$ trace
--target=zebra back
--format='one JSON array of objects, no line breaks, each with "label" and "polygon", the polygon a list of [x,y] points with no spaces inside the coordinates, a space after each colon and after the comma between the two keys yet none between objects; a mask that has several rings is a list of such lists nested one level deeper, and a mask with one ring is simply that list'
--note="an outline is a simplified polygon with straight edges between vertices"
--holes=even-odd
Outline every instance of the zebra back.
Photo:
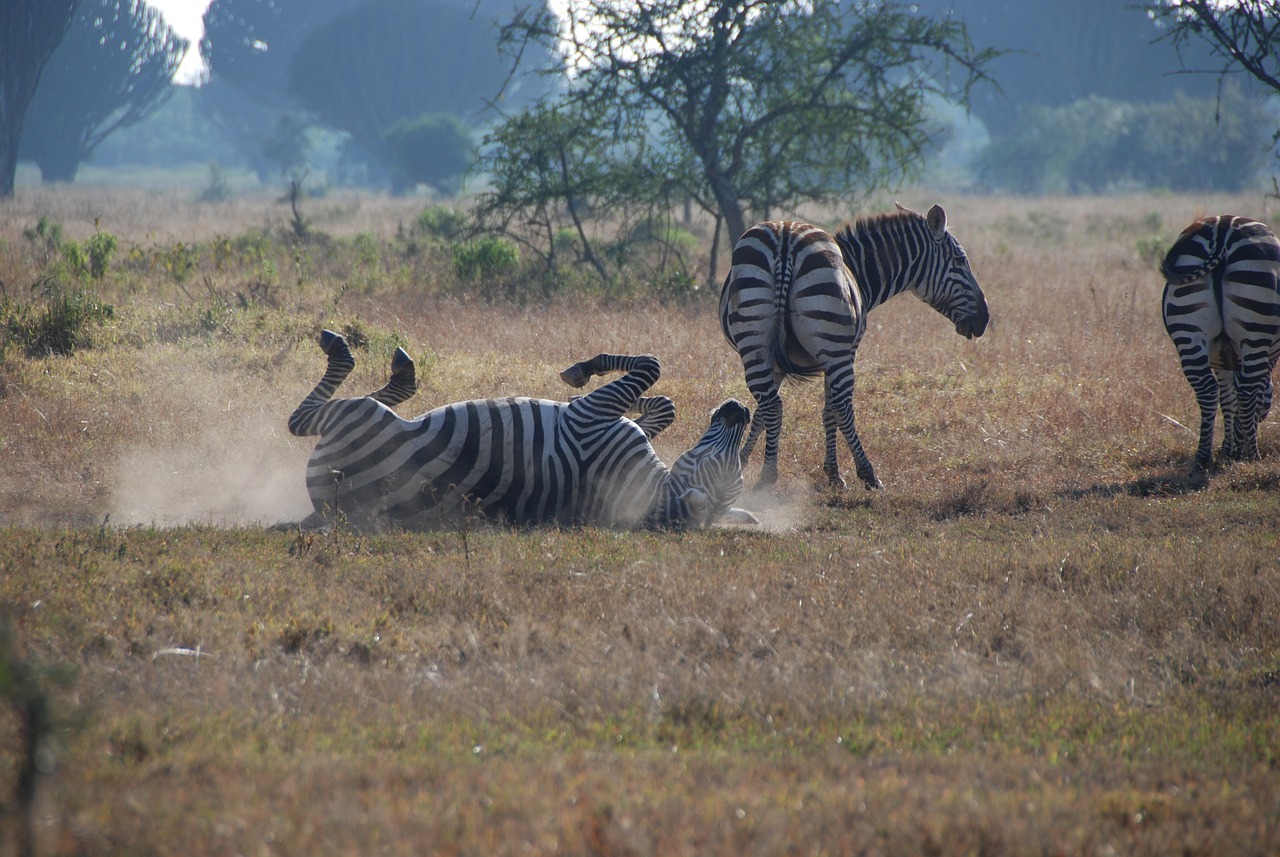
[{"label": "zebra back", "polygon": [[1217,215],[1199,218],[1183,230],[1161,262],[1161,273],[1171,286],[1181,286],[1206,277],[1226,261],[1231,248],[1240,246],[1242,237],[1274,242],[1274,233],[1266,224],[1239,215]]}]

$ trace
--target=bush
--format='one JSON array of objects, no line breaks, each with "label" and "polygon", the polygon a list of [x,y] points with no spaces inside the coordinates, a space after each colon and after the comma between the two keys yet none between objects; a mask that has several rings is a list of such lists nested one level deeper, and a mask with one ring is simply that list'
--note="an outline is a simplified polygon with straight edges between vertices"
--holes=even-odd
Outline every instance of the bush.
[{"label": "bush", "polygon": [[7,296],[0,298],[0,322],[6,335],[6,345],[11,341],[20,345],[28,356],[71,355],[78,349],[91,345],[93,327],[114,318],[114,307],[101,301],[97,293],[91,290],[68,291],[54,281],[44,283],[44,303],[24,304],[14,301]]},{"label": "bush", "polygon": [[447,241],[456,239],[466,231],[468,224],[466,215],[452,208],[444,206],[429,206],[420,213],[416,222],[417,231],[423,235],[441,239]]},{"label": "bush", "polygon": [[388,164],[394,191],[399,192],[411,189],[417,184],[424,183],[442,193],[453,194],[459,189],[462,177],[470,166],[474,157],[474,142],[470,132],[460,119],[451,114],[435,113],[397,123],[383,135],[388,151]]},{"label": "bush", "polygon": [[1180,191],[1241,190],[1257,180],[1269,154],[1271,120],[1258,100],[1245,98],[1237,89],[1227,89],[1220,104],[1214,99],[1193,99],[1179,96],[1165,103],[1137,104],[1092,97],[1061,108],[1036,107],[1025,112],[1010,137],[994,139],[980,157],[976,168],[981,181],[992,188],[1026,194],[1102,192],[1138,188],[1160,188]]},{"label": "bush", "polygon": [[452,265],[454,274],[459,280],[469,283],[484,282],[499,278],[515,271],[519,262],[518,248],[508,240],[492,236],[487,236],[460,244],[454,247]]},{"label": "bush", "polygon": [[117,247],[117,240],[111,233],[98,231],[85,242],[85,249],[88,255],[89,273],[92,279],[96,281],[100,280],[104,277],[112,257]]}]

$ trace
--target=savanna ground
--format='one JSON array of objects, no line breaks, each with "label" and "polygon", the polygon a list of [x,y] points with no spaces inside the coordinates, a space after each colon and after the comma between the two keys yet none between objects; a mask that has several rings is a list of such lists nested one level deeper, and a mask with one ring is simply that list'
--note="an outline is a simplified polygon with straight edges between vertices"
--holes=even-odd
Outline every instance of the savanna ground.
[{"label": "savanna ground", "polygon": [[288,437],[284,420],[324,368],[313,338],[323,325],[358,333],[367,343],[345,392],[379,387],[396,343],[416,356],[425,385],[403,413],[461,398],[515,394],[565,397],[556,372],[600,350],[657,353],[681,417],[657,444],[667,462],[694,440],[721,399],[747,396],[739,363],[717,330],[714,288],[663,303],[576,289],[547,301],[468,298],[452,279],[446,248],[412,232],[421,202],[337,195],[307,203],[317,241],[292,245],[283,234],[288,209],[269,197],[207,205],[164,191],[27,188],[0,209],[0,279],[9,300],[36,307],[60,274],[60,254],[32,228],[43,217],[80,242],[100,227],[120,239],[109,270],[89,287],[113,311],[70,356],[29,355],[9,331],[0,366],[0,578],[8,701],[47,703],[31,806],[18,794],[25,735],[12,704],[0,716],[0,819],[15,853],[25,829],[37,854],[1280,854],[1280,428],[1275,413],[1261,430],[1262,461],[1190,478],[1196,407],[1159,320],[1158,256],[1195,214],[1231,211],[1269,218],[1265,196],[989,199],[907,191],[901,201],[918,209],[942,201],[988,295],[993,325],[972,343],[910,295],[876,311],[858,359],[858,424],[886,490],[820,489],[820,385],[789,386],[779,495],[744,497],[764,526],[688,533],[476,528],[430,534],[301,534],[262,527],[307,513],[301,473],[312,442]]}]

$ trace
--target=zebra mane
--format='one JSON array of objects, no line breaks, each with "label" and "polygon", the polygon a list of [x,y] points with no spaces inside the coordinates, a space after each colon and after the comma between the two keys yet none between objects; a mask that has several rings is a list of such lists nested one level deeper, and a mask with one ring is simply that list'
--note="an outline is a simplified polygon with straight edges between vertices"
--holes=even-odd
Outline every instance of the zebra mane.
[{"label": "zebra mane", "polygon": [[875,234],[892,227],[913,222],[921,226],[925,226],[925,219],[923,215],[910,209],[899,206],[897,210],[857,216],[853,221],[844,223],[837,231],[837,236],[853,239],[870,234]]},{"label": "zebra mane", "polygon": [[[1206,276],[1220,264],[1225,252],[1225,243],[1218,240],[1218,231],[1214,228],[1220,217],[1200,217],[1183,230],[1162,261],[1160,267],[1161,274],[1171,285],[1177,286],[1192,282]],[[1189,253],[1193,255],[1200,255],[1199,248],[1187,248],[1188,243],[1201,236],[1205,238],[1203,251],[1207,254],[1199,266],[1189,269],[1178,269],[1175,264],[1178,258]]]}]

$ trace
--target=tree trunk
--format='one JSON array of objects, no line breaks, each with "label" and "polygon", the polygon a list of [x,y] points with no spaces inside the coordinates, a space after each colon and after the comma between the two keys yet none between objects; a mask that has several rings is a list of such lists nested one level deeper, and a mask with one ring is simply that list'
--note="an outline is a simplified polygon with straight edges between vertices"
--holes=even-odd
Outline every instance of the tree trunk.
[{"label": "tree trunk", "polygon": [[0,199],[12,198],[15,192],[18,140],[20,129],[0,128]]},{"label": "tree trunk", "polygon": [[43,184],[62,182],[69,183],[75,180],[80,162],[79,158],[71,154],[69,150],[59,151],[48,150],[34,159],[41,172],[41,180]]}]

